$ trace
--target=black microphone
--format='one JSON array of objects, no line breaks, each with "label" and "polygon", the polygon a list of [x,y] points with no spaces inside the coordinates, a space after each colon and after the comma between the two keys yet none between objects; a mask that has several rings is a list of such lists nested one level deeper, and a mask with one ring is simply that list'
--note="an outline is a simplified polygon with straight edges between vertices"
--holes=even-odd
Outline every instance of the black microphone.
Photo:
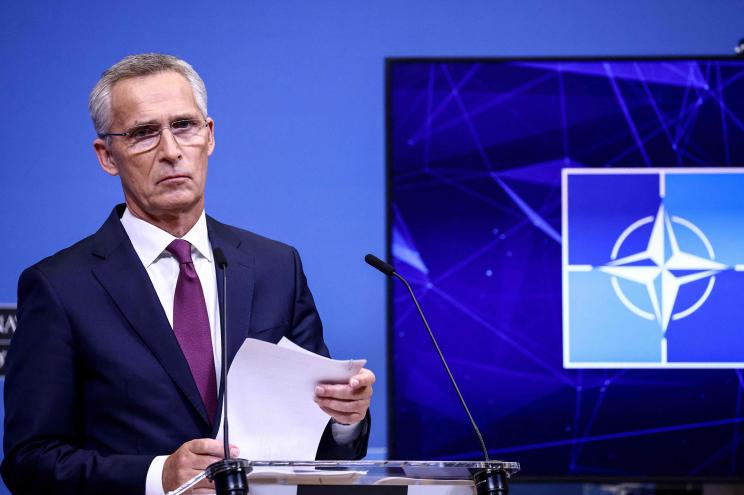
[{"label": "black microphone", "polygon": [[223,391],[223,405],[222,410],[224,459],[214,463],[207,468],[207,477],[215,483],[215,490],[217,495],[248,495],[248,488],[246,474],[251,469],[244,467],[241,459],[230,459],[227,405],[228,401],[227,392],[227,369],[228,365],[227,352],[227,325],[226,321],[227,311],[227,270],[228,262],[222,250],[218,247],[213,249],[214,260],[216,265],[222,269],[223,294],[222,309],[220,316],[221,328],[221,380]]},{"label": "black microphone", "polygon": [[223,270],[223,275],[222,279],[223,283],[223,305],[220,316],[221,328],[221,381],[223,389],[223,433],[224,459],[230,459],[230,453],[228,435],[227,396],[227,347],[226,343],[227,337],[226,319],[227,309],[227,260],[221,248],[218,247],[213,250],[215,264]]},{"label": "black microphone", "polygon": [[[481,433],[452,374],[443,354],[419,304],[414,292],[406,279],[396,272],[393,266],[371,254],[367,254],[364,261],[387,276],[394,277],[401,281],[407,288],[436,350],[447,373],[457,395],[466,413],[480,444],[486,462],[490,461],[487,449]],[[503,472],[497,472],[488,466],[483,470],[475,473],[474,480],[478,495],[508,493],[506,477]]]},{"label": "black microphone", "polygon": [[387,263],[382,260],[371,254],[367,254],[364,259],[370,265],[378,270],[384,274],[388,276],[395,276],[395,271],[393,266]]}]

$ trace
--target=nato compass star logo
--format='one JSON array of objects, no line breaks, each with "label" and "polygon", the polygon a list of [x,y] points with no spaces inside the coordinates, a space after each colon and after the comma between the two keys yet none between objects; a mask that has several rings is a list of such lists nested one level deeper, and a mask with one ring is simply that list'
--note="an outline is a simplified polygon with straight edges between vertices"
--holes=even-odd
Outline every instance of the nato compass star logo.
[{"label": "nato compass star logo", "polygon": [[567,169],[563,171],[563,348],[564,368],[728,368],[744,366],[744,276],[741,261],[744,257],[744,169]]},{"label": "nato compass star logo", "polygon": [[[703,305],[713,289],[716,274],[729,267],[714,260],[715,255],[709,240],[701,230],[688,220],[667,214],[662,203],[655,217],[649,216],[636,221],[623,231],[616,241],[611,254],[611,261],[597,269],[610,275],[612,286],[618,298],[627,309],[642,318],[657,321],[664,335],[661,342],[662,361],[666,362],[666,333],[671,319],[677,320],[690,315]],[[640,227],[653,222],[653,227],[645,250],[618,259],[618,253],[627,237]],[[673,313],[673,309],[681,286],[706,278],[708,282],[705,292],[692,304],[683,310]],[[653,313],[641,309],[630,300],[622,290],[618,282],[618,277],[644,286],[653,309]],[[702,257],[686,252],[680,247],[674,232],[675,227],[689,229],[705,246],[708,257]]]}]

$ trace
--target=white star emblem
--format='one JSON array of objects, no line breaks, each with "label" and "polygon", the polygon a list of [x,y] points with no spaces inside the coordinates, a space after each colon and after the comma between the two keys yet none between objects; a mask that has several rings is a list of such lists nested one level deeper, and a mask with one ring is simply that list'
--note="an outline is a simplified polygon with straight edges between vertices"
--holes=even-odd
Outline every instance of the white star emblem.
[{"label": "white star emblem", "polygon": [[[694,224],[680,217],[669,217],[661,203],[655,218],[646,217],[629,226],[617,240],[611,257],[612,261],[597,269],[613,276],[613,286],[618,296],[626,307],[640,316],[658,321],[663,333],[666,333],[670,320],[682,318],[697,310],[705,301],[712,290],[716,274],[729,267],[714,260],[714,252],[707,238]],[[652,230],[646,250],[617,259],[617,252],[627,236],[640,226],[653,222]],[[680,286],[709,277],[708,286],[704,294],[691,306],[683,311],[672,314]],[[642,284],[646,287],[654,313],[649,313],[637,307],[623,294],[615,277]],[[686,227],[698,236],[706,248],[709,258],[700,257],[681,250],[674,232],[673,223]],[[675,275],[673,271],[685,271],[683,275]],[[657,281],[660,277],[660,291],[657,287]],[[640,266],[634,265],[643,262],[648,263]],[[670,256],[666,256],[668,244]]]}]

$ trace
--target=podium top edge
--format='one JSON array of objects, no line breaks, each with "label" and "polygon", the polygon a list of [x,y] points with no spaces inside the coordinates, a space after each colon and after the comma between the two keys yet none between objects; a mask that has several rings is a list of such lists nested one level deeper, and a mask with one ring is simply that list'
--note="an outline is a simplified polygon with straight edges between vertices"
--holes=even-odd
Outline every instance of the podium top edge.
[{"label": "podium top edge", "polygon": [[366,468],[404,468],[408,467],[425,468],[457,468],[480,469],[494,469],[512,474],[520,471],[520,464],[515,462],[495,460],[487,461],[461,461],[439,460],[380,460],[338,461],[312,461],[290,460],[250,460],[240,459],[245,466],[258,467],[290,467],[295,466],[304,467],[362,469]]}]

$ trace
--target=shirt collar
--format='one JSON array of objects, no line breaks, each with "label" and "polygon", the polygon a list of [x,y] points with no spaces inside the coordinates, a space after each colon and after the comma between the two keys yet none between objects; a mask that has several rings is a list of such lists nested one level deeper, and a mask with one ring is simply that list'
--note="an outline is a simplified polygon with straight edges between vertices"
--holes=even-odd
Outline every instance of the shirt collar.
[{"label": "shirt collar", "polygon": [[[144,266],[148,267],[160,257],[168,246],[176,237],[154,225],[136,217],[126,208],[121,218],[121,222],[137,254]],[[211,262],[212,260],[212,253],[209,241],[205,213],[203,210],[196,223],[181,239],[188,241],[192,246],[192,254],[194,251]]]}]

